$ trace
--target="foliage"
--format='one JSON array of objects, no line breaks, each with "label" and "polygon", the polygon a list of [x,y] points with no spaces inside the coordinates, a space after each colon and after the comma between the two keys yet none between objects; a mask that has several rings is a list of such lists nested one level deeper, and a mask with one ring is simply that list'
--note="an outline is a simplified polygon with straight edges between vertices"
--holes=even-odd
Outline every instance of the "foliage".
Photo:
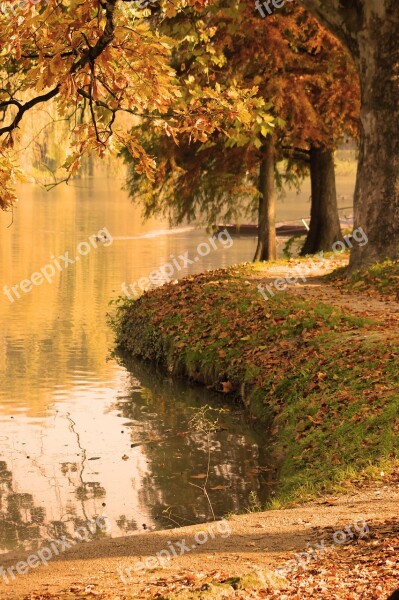
[{"label": "foliage", "polygon": [[146,217],[163,212],[175,222],[200,218],[207,224],[214,225],[218,218],[230,222],[245,214],[253,216],[259,195],[257,190],[260,152],[264,137],[272,134],[279,143],[278,160],[286,156],[283,174],[276,172],[276,178],[280,185],[285,178],[295,184],[307,171],[309,144],[333,147],[343,134],[356,135],[359,104],[359,90],[354,67],[347,54],[336,40],[299,6],[287,7],[263,21],[254,12],[252,2],[244,2],[238,6],[230,1],[222,4],[218,2],[207,7],[207,16],[190,9],[163,23],[162,30],[176,41],[172,63],[176,71],[183,100],[190,106],[194,97],[199,97],[211,81],[219,91],[227,89],[251,90],[260,102],[251,121],[248,115],[240,114],[240,119],[230,127],[229,123],[193,144],[190,135],[173,138],[147,120],[137,126],[142,135],[143,143],[157,158],[159,168],[153,182],[149,181],[132,171],[128,181],[128,188],[133,198],[144,205]]},{"label": "foliage", "polygon": [[[65,164],[70,176],[77,173],[83,154],[93,152],[102,158],[124,146],[134,159],[136,171],[152,178],[156,167],[153,157],[146,153],[138,137],[129,131],[138,118],[145,116],[154,119],[157,127],[165,128],[171,136],[175,130],[183,134],[188,132],[192,140],[202,139],[231,118],[235,122],[237,113],[233,109],[238,102],[244,115],[252,115],[254,101],[250,92],[231,94],[228,89],[220,92],[210,86],[202,89],[200,100],[194,96],[188,114],[179,99],[181,95],[174,71],[170,64],[174,41],[148,25],[148,9],[142,10],[134,3],[129,3],[129,10],[123,0],[89,0],[82,2],[75,0],[49,0],[45,3],[28,4],[19,11],[0,13],[1,35],[0,66],[0,108],[3,118],[3,125],[0,129],[0,182],[3,186],[0,197],[1,206],[6,209],[16,198],[13,188],[15,173],[12,167],[13,149],[18,137],[18,128],[26,112],[37,106],[55,99],[60,117],[67,115],[73,120],[74,149]],[[176,8],[171,9],[169,0],[165,0],[162,10],[169,15],[175,14]],[[131,119],[128,127],[120,120],[123,113]]]},{"label": "foliage", "polygon": [[386,261],[382,263],[377,263],[363,270],[356,271],[348,275],[346,269],[338,269],[329,275],[328,278],[334,280],[335,284],[340,286],[345,290],[356,290],[378,299],[383,300],[390,300],[399,301],[399,261]]},{"label": "foliage", "polygon": [[249,506],[248,504],[247,512],[252,513],[261,512],[263,509],[262,505],[256,492],[255,491],[251,491],[249,495]]},{"label": "foliage", "polygon": [[284,257],[288,259],[292,258],[293,254],[293,247],[298,240],[303,238],[303,234],[301,233],[302,234],[297,234],[290,237],[286,242],[283,248],[283,253]]},{"label": "foliage", "polygon": [[21,172],[6,151],[0,146],[0,208],[4,210],[11,206],[16,199],[12,189],[17,181],[23,181],[23,177]]},{"label": "foliage", "polygon": [[[374,600],[388,597],[397,586],[398,566],[396,550],[399,540],[399,525],[395,517],[367,519],[368,533],[361,537],[355,532],[352,538],[346,534],[348,524],[342,517],[342,506],[339,514],[332,507],[330,520],[335,519],[335,527],[322,527],[308,523],[306,537],[309,541],[305,547],[303,539],[303,520],[299,519],[302,526],[300,533],[291,525],[290,530],[296,533],[287,553],[286,521],[280,520],[285,526],[280,536],[275,530],[272,547],[266,540],[264,535],[248,536],[246,546],[252,546],[252,568],[243,570],[242,561],[238,562],[243,549],[237,544],[236,553],[230,547],[231,562],[225,561],[214,570],[210,564],[199,571],[185,570],[183,562],[178,572],[143,582],[143,589],[149,598],[160,596],[163,600],[215,600],[221,598],[232,600],[252,599],[259,600],[278,598],[297,600],[329,600],[333,598],[339,600],[369,598]],[[343,544],[337,543],[334,538],[335,531],[342,531],[348,540]],[[334,504],[334,500],[326,499],[325,504]],[[302,540],[302,545],[298,544],[297,538]],[[295,512],[289,516],[294,519]],[[244,537],[241,532],[240,539]]]}]

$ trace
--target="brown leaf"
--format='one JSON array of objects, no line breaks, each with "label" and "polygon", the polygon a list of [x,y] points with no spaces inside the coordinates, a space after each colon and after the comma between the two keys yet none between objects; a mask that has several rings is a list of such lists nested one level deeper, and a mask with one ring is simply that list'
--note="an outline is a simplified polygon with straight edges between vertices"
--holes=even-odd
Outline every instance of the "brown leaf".
[{"label": "brown leaf", "polygon": [[231,382],[227,381],[225,382],[221,382],[222,388],[221,392],[222,391],[224,393],[229,393],[232,389],[233,386],[232,386]]}]

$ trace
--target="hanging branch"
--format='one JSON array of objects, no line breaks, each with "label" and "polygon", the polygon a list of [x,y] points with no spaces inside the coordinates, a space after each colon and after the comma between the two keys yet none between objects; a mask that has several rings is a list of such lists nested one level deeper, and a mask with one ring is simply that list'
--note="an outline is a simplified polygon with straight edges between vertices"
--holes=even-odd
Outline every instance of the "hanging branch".
[{"label": "hanging branch", "polygon": [[[94,46],[88,48],[80,59],[73,64],[69,72],[72,75],[84,67],[89,63],[94,64],[95,61],[112,41],[114,37],[115,26],[113,17],[117,0],[108,0],[106,4],[106,23],[103,32]],[[36,97],[23,104],[14,99],[7,100],[0,103],[0,109],[5,108],[12,105],[17,106],[18,110],[16,115],[11,123],[4,127],[0,128],[0,136],[13,131],[17,128],[25,113],[38,104],[44,102],[46,102],[58,95],[62,85],[59,82],[53,89],[46,93]]]}]

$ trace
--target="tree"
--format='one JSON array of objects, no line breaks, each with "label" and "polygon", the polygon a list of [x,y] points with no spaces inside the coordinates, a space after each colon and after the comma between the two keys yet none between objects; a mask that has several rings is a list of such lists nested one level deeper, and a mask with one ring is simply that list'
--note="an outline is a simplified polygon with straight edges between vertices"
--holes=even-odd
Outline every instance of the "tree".
[{"label": "tree", "polygon": [[274,183],[276,163],[276,153],[274,137],[272,134],[262,139],[262,145],[260,149],[259,180],[259,186],[258,190],[260,195],[258,213],[258,240],[254,260],[274,260],[277,258],[276,247],[276,192]]},{"label": "tree", "polygon": [[[245,22],[248,26],[243,28],[238,25],[232,28],[230,15],[227,11],[223,22],[217,24],[216,44],[219,49],[224,44],[226,51],[226,70],[240,79],[241,85],[258,84],[258,96],[265,100],[272,115],[280,119],[273,136],[275,149],[269,154],[269,161],[283,158],[283,148],[293,148],[293,157],[302,156],[308,150],[311,175],[315,178],[315,156],[330,154],[330,161],[318,161],[318,167],[325,167],[316,173],[320,185],[313,186],[319,193],[312,195],[312,215],[310,236],[315,230],[322,233],[307,239],[308,251],[331,250],[333,243],[341,238],[335,183],[333,151],[343,135],[356,135],[359,110],[359,94],[358,81],[354,67],[346,50],[306,12],[295,6],[287,7],[265,21],[252,17],[251,10],[239,15],[240,23]],[[258,245],[255,258],[263,260],[275,258],[275,245],[273,251],[269,243],[275,236],[274,213],[275,192],[272,181],[265,183],[265,177],[273,171],[265,168],[263,152],[258,158],[260,171],[259,186],[259,216],[262,221],[258,233]]]},{"label": "tree", "polygon": [[334,150],[330,148],[323,148],[315,146],[311,146],[309,153],[310,172],[311,182],[311,209],[309,229],[303,248],[301,250],[302,255],[314,254],[319,251],[331,251],[334,243],[342,239],[341,229],[338,210],[335,175],[334,160]]},{"label": "tree", "polygon": [[323,39],[319,55],[320,62],[325,66],[328,73],[308,90],[312,98],[311,103],[317,107],[318,112],[321,116],[320,125],[323,129],[323,142],[317,140],[310,142],[309,161],[311,181],[311,216],[308,235],[301,251],[302,255],[310,254],[322,251],[331,251],[334,243],[342,238],[338,209],[335,176],[334,152],[343,134],[357,138],[360,106],[360,98],[358,80],[353,63],[345,52],[335,47],[330,36]]},{"label": "tree", "polygon": [[[132,122],[143,116],[158,120],[172,134],[174,129],[185,132],[189,129],[192,140],[200,139],[218,127],[221,120],[225,123],[237,99],[225,94],[220,95],[214,90],[204,90],[202,101],[193,104],[188,115],[179,106],[179,92],[170,60],[173,42],[149,26],[148,19],[142,18],[152,11],[139,9],[132,1],[130,11],[124,10],[126,4],[121,0],[63,0],[50,0],[32,5],[22,0],[12,12],[0,13],[0,112],[2,116],[0,131],[0,207],[6,209],[17,200],[13,186],[20,174],[14,161],[13,148],[18,136],[18,128],[25,114],[36,106],[55,100],[60,115],[67,115],[75,121],[74,134],[74,151],[65,164],[70,176],[77,173],[83,154],[95,152],[101,157],[116,151],[122,146],[127,147],[136,161],[136,169],[152,178],[156,166],[152,157],[146,154],[138,139],[130,133]],[[122,113],[133,117],[128,127],[122,126],[118,117]]]},{"label": "tree", "polygon": [[[102,156],[124,139],[116,123],[118,111],[134,114],[144,111],[166,113],[173,102],[176,92],[168,59],[170,48],[166,39],[157,40],[144,21],[139,19],[133,28],[127,15],[120,10],[121,2],[108,0],[100,4],[95,0],[89,0],[83,3],[73,0],[62,3],[51,0],[46,4],[42,3],[32,6],[28,3],[19,13],[1,14],[0,87],[0,109],[3,114],[3,125],[0,129],[1,146],[0,162],[1,206],[6,209],[16,198],[11,186],[16,171],[12,167],[12,152],[19,125],[25,113],[40,104],[56,99],[60,113],[65,115],[69,110],[75,117],[75,150],[67,165],[71,174],[75,173],[84,152],[93,151]],[[153,166],[151,160],[142,153],[139,145],[131,143],[131,147],[139,161],[138,168],[149,172]],[[151,85],[142,81],[142,75],[148,76]]]},{"label": "tree", "polygon": [[354,202],[354,226],[363,228],[369,240],[365,246],[354,245],[351,251],[350,264],[351,269],[356,269],[384,259],[397,259],[399,255],[399,127],[399,62],[397,52],[399,33],[399,3],[395,0],[302,0],[302,4],[307,8],[346,45],[355,61],[359,73],[361,89],[361,108],[360,151]]},{"label": "tree", "polygon": [[[179,16],[164,24],[164,33],[178,41],[173,57],[173,65],[178,75],[183,98],[189,103],[194,89],[199,98],[204,84],[210,81],[221,89],[230,88],[232,80],[238,89],[256,89],[256,96],[271,115],[257,113],[254,118],[238,119],[238,123],[213,134],[202,148],[187,145],[187,140],[180,140],[180,150],[165,152],[165,145],[157,140],[158,132],[154,132],[151,149],[164,166],[161,178],[168,178],[169,186],[159,179],[151,192],[147,185],[145,192],[134,177],[130,180],[132,193],[146,202],[147,215],[159,210],[162,203],[176,207],[176,197],[184,199],[184,205],[178,201],[177,221],[197,216],[192,206],[205,207],[206,185],[210,185],[208,203],[224,208],[221,201],[231,189],[232,197],[237,198],[236,191],[250,182],[252,189],[257,188],[259,226],[256,260],[270,260],[276,257],[275,232],[275,192],[274,178],[277,163],[286,153],[295,158],[309,156],[308,148],[333,148],[344,132],[353,131],[356,120],[357,81],[347,54],[333,37],[302,9],[293,7],[267,19],[265,23],[254,14],[252,5],[243,3],[238,7],[229,4],[216,4],[204,20],[196,11]],[[321,184],[320,203],[335,200],[335,206],[318,211],[319,220],[314,222],[319,228],[321,218],[334,214],[333,227],[324,227],[324,236],[313,241],[329,248],[341,236],[335,195],[325,193]],[[224,187],[218,187],[214,182],[217,167]],[[236,171],[234,177],[229,165],[232,155]],[[231,198],[227,202],[229,215],[233,214]],[[144,128],[148,142],[148,128],[153,129],[147,122]],[[234,159],[240,151],[242,156],[241,164]],[[221,152],[226,160],[216,156],[214,152]],[[220,174],[227,172],[231,175],[227,180]],[[173,164],[167,160],[173,153]],[[187,33],[179,39],[179,32]],[[232,153],[233,145],[239,149]],[[217,211],[209,210],[213,217]],[[176,167],[181,170],[175,175]],[[200,167],[202,158],[203,174]]]}]

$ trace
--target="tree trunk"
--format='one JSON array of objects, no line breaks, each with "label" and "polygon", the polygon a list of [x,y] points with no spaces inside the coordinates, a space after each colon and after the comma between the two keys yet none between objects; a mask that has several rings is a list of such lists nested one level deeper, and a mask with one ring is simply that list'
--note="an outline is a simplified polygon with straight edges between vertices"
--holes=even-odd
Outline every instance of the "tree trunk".
[{"label": "tree trunk", "polygon": [[254,261],[276,260],[276,236],[275,213],[276,196],[275,183],[275,153],[274,142],[271,135],[263,140],[264,142],[260,150],[261,154],[261,158],[259,170],[259,190],[260,194],[258,212],[258,241]]},{"label": "tree trunk", "polygon": [[357,62],[360,79],[362,96],[360,153],[354,202],[354,229],[362,228],[368,239],[368,243],[354,244],[351,252],[350,265],[352,270],[386,259],[397,259],[399,255],[399,65],[398,49],[399,29],[399,0],[302,0],[303,4],[344,41]]},{"label": "tree trunk", "polygon": [[301,251],[301,255],[313,254],[320,251],[332,251],[334,242],[342,239],[338,210],[336,190],[334,159],[334,151],[318,147],[311,147],[310,152],[311,198],[311,213],[310,228],[304,245]]}]

